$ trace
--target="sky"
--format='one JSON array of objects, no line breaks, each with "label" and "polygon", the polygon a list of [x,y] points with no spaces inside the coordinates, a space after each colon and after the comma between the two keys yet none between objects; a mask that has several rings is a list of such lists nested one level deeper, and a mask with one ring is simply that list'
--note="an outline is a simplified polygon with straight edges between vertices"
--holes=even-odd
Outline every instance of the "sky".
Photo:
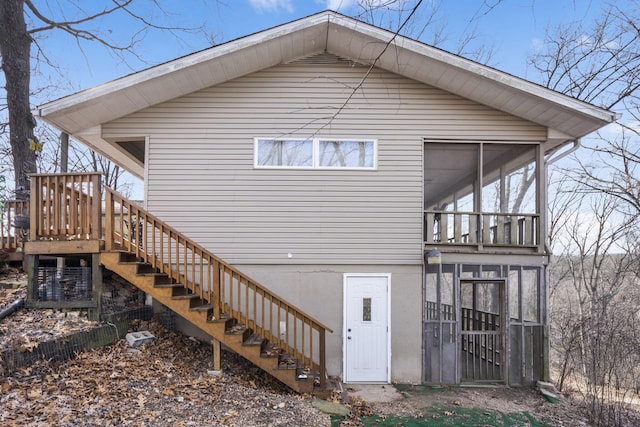
[{"label": "sky", "polygon": [[[37,41],[51,61],[59,66],[59,72],[52,74],[45,71],[33,74],[34,88],[50,84],[50,88],[32,100],[34,105],[53,100],[200,50],[329,9],[351,16],[356,16],[363,11],[356,0],[161,0],[163,11],[143,6],[153,3],[136,1],[141,6],[137,11],[149,21],[166,26],[185,28],[203,27],[201,31],[152,32],[141,34],[136,49],[140,56],[124,60],[95,43],[77,44],[75,40],[59,32],[49,32]],[[414,26],[407,29],[410,36],[432,45],[436,32],[447,37],[436,46],[456,53],[465,34],[474,33],[476,37],[467,52],[479,47],[492,50],[486,64],[505,72],[535,81],[537,77],[527,70],[527,58],[544,46],[545,32],[557,26],[578,22],[588,22],[606,6],[606,0],[422,0],[404,0],[409,7],[419,3]],[[116,39],[127,40],[131,35],[132,22],[121,15],[113,15],[96,22],[91,28]],[[50,15],[73,19],[78,17],[83,11],[70,9],[68,5],[78,2],[63,0],[34,0],[39,7],[47,8]],[[378,16],[375,24],[395,31],[406,16],[392,11],[382,17]],[[78,3],[87,9],[101,3],[89,3]],[[364,0],[371,5],[384,0]],[[141,198],[139,187],[132,197]]]},{"label": "sky", "polygon": [[[70,79],[69,85],[46,95],[49,100],[83,89],[88,88],[211,46],[225,42],[301,18],[328,9],[335,10],[349,16],[353,16],[363,11],[356,0],[183,0],[178,2],[161,1],[165,6],[165,16],[153,10],[140,9],[149,20],[175,26],[192,28],[205,25],[209,38],[200,33],[186,34],[154,33],[140,41],[138,48],[143,60],[131,59],[125,62],[95,44],[84,43],[80,50],[74,40],[60,33],[49,33],[41,42],[51,58],[62,67],[62,74]],[[411,36],[431,45],[434,32],[441,30],[448,38],[437,46],[455,52],[460,45],[462,34],[474,31],[477,37],[475,43],[493,49],[488,65],[527,79],[526,58],[541,46],[547,29],[570,22],[587,20],[604,6],[604,0],[423,0],[417,12],[418,26],[426,21],[435,7],[437,11],[434,20],[423,32],[411,31]],[[102,20],[97,28],[110,34],[129,34],[127,20],[119,17]],[[389,13],[385,20],[375,23],[395,31],[401,19],[397,13]],[[404,0],[409,5],[415,5],[419,0]],[[377,3],[384,0],[365,0],[370,3]],[[40,0],[36,2],[50,4],[50,0]]]}]

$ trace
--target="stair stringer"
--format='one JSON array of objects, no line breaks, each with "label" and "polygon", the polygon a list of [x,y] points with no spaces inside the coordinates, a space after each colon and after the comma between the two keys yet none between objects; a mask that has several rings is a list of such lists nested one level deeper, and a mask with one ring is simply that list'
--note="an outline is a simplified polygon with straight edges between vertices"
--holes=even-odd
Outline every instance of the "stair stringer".
[{"label": "stair stringer", "polygon": [[203,331],[252,363],[299,393],[312,393],[314,389],[314,381],[311,377],[307,379],[298,379],[297,369],[279,369],[279,362],[277,357],[266,357],[261,355],[261,345],[247,345],[244,341],[247,335],[228,333],[226,329],[227,322],[219,320],[208,321],[208,311],[195,310],[190,307],[191,303],[190,299],[178,299],[173,296],[174,288],[166,287],[159,287],[155,285],[156,274],[138,273],[138,264],[121,262],[121,252],[101,252],[100,257],[100,264],[117,274],[179,315],[190,322]]}]

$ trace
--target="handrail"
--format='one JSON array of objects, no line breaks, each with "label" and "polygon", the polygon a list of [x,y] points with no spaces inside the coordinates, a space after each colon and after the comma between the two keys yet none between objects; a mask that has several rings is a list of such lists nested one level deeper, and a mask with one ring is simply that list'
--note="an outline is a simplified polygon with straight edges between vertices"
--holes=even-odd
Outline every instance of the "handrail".
[{"label": "handrail", "polygon": [[425,235],[424,239],[426,244],[444,244],[523,247],[539,247],[541,241],[540,214],[514,213],[472,212],[434,211],[424,210]]},{"label": "handrail", "polygon": [[30,196],[30,227],[29,240],[33,241],[43,239],[65,240],[70,238],[89,239],[99,240],[102,236],[101,223],[101,173],[67,173],[63,174],[30,174],[31,187]]},{"label": "handrail", "polygon": [[28,219],[29,205],[27,200],[10,200],[4,202],[4,211],[0,220],[0,250],[14,252],[22,247],[24,235],[28,229]]},{"label": "handrail", "polygon": [[326,352],[325,333],[334,331],[261,285],[136,204],[124,198],[110,188],[105,187],[105,246],[107,250],[121,249],[134,254],[142,260],[170,277],[207,303],[211,305],[214,317],[230,316],[278,346],[286,352],[320,374],[321,387],[325,386],[326,370]]}]

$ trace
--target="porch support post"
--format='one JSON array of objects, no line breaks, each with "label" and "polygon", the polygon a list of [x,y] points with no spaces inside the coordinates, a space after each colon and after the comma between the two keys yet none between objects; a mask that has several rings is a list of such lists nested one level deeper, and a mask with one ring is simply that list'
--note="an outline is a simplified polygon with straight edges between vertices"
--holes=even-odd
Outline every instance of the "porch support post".
[{"label": "porch support post", "polygon": [[66,132],[61,132],[60,137],[60,151],[61,149],[60,156],[60,173],[64,173],[68,172],[68,162],[69,140],[69,134],[65,133]]},{"label": "porch support post", "polygon": [[38,275],[39,255],[25,254],[26,265],[28,277],[27,294],[26,303],[36,301],[38,297]]},{"label": "porch support post", "polygon": [[544,253],[546,248],[548,225],[547,219],[548,215],[547,174],[547,167],[544,156],[544,150],[541,144],[539,144],[536,149],[536,159],[536,209],[539,216],[539,224],[537,228],[538,238],[538,253]]},{"label": "porch support post", "polygon": [[[537,207],[539,215],[538,240],[538,253],[545,253],[547,245],[548,219],[548,187],[547,183],[548,177],[548,172],[542,143],[537,148],[537,186],[536,190],[537,200]],[[548,314],[549,310],[549,291],[550,280],[549,265],[548,258],[543,267],[539,285],[539,300],[541,307],[541,311],[539,314],[541,318],[543,331],[542,346],[542,371],[541,376],[544,381],[550,381],[550,337],[549,318]]]},{"label": "porch support post", "polygon": [[[68,162],[69,140],[69,134],[62,132],[60,134],[60,173],[68,173]],[[57,269],[60,270],[64,269],[66,265],[66,259],[63,257],[57,257]]]},{"label": "porch support post", "polygon": [[220,341],[215,339],[212,340],[213,350],[213,370],[216,371],[221,371],[221,345]]},{"label": "porch support post", "polygon": [[93,297],[96,301],[96,308],[89,308],[88,314],[89,320],[99,321],[102,313],[102,306],[101,306],[103,291],[103,277],[100,262],[100,253],[91,254],[92,284],[93,291],[92,293]]}]

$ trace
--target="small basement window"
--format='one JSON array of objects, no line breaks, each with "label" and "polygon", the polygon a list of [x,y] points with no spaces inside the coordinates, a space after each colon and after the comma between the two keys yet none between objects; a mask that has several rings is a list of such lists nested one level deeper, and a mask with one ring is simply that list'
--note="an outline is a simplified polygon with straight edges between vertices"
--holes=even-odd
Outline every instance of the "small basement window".
[{"label": "small basement window", "polygon": [[258,168],[308,168],[331,169],[377,169],[377,140],[316,139],[304,140],[255,138],[254,165]]}]

